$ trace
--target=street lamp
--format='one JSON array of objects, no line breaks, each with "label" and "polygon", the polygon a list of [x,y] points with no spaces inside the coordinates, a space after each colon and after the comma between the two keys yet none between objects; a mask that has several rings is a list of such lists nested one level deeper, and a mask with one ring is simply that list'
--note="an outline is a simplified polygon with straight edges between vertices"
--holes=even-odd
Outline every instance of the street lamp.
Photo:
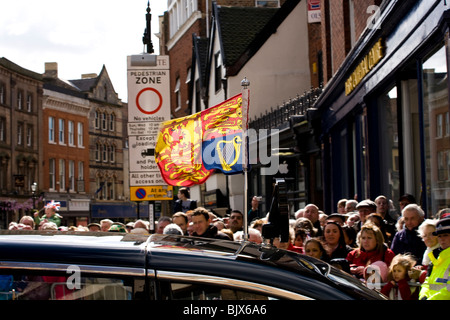
[{"label": "street lamp", "polygon": [[33,183],[31,186],[32,193],[33,209],[36,209],[35,205],[35,201],[37,188],[37,184],[38,183],[34,182]]}]

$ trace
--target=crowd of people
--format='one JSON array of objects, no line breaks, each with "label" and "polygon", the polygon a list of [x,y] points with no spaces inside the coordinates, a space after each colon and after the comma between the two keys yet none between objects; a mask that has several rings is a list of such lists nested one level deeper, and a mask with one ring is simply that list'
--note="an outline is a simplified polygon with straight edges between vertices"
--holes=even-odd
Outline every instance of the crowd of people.
[{"label": "crowd of people", "polygon": [[[293,251],[325,261],[359,279],[370,288],[379,290],[392,300],[443,299],[450,299],[450,208],[439,211],[435,219],[426,219],[424,212],[412,196],[406,195],[399,199],[401,214],[396,214],[392,204],[385,196],[379,196],[373,201],[369,199],[361,201],[343,199],[337,203],[337,212],[329,215],[324,214],[315,204],[309,204],[295,213],[295,219],[291,219],[289,225],[290,235],[288,243],[281,243],[279,238],[272,239],[273,245],[279,248]],[[233,210],[223,218],[202,207],[197,207],[196,201],[190,200],[188,189],[180,189],[173,217],[163,216],[157,222],[153,233],[166,234],[173,234],[239,241],[263,242],[262,229],[268,222],[268,216],[259,212],[258,197],[253,197],[247,217],[249,224],[248,231],[244,233],[244,214],[238,210]],[[58,213],[58,203],[52,202],[46,205],[44,216],[24,216],[19,222],[10,224],[11,229],[121,232],[125,233],[146,234],[153,234],[148,221],[138,220],[125,224],[106,219],[90,224],[86,227],[64,227],[60,225],[61,217]]]}]

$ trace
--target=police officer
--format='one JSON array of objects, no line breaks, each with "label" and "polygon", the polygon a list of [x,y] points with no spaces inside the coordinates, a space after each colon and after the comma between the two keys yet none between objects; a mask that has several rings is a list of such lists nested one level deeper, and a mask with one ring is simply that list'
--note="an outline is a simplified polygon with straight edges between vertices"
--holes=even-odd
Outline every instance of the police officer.
[{"label": "police officer", "polygon": [[436,230],[433,235],[438,236],[438,240],[440,245],[440,249],[437,249],[429,254],[432,263],[429,267],[429,271],[428,276],[423,284],[419,295],[419,299],[424,300],[450,300],[450,281],[449,277],[450,269],[450,217],[448,217],[437,221]]}]

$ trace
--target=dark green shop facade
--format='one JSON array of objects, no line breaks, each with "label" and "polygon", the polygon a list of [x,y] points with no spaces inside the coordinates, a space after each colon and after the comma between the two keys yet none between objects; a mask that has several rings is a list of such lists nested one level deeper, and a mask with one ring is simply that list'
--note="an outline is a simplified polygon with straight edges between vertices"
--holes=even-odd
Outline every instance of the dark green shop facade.
[{"label": "dark green shop facade", "polygon": [[448,68],[449,64],[449,49],[450,3],[441,0],[397,1],[383,1],[381,15],[373,29],[366,29],[339,70],[326,86],[314,106],[320,118],[314,128],[321,150],[323,177],[323,210],[330,213],[336,210],[337,201],[343,198],[363,200],[367,198],[374,199],[381,194],[387,196],[398,210],[398,198],[405,193],[413,194],[429,217],[434,216],[441,209],[450,206],[450,136]]}]

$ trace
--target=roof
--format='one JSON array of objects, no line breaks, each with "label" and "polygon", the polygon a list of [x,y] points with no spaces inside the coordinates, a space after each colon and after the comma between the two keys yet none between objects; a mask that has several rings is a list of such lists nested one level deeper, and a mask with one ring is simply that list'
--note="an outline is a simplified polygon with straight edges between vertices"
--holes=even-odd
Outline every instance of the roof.
[{"label": "roof", "polygon": [[[208,51],[209,39],[196,36],[197,35],[193,34],[193,46],[194,58],[198,67],[198,72],[199,70],[201,84],[203,85],[205,81],[207,71],[208,59]],[[192,73],[193,77],[194,73]]]},{"label": "roof", "polygon": [[247,7],[233,7],[217,6],[216,13],[217,24],[219,32],[219,36],[221,40],[223,49],[223,61],[225,66],[233,65],[245,51],[256,37],[263,29],[279,9],[275,8]]},{"label": "roof", "polygon": [[58,78],[45,78],[44,76],[44,89],[62,93],[81,98],[85,98],[86,96],[85,94],[80,91],[77,87],[68,81],[63,80]]},{"label": "roof", "polygon": [[43,80],[43,76],[40,74],[24,68],[3,57],[1,58],[0,59],[0,66],[2,66],[10,70],[18,73],[22,75],[36,80],[41,81]]},{"label": "roof", "polygon": [[240,70],[250,59],[256,53],[278,28],[300,2],[302,0],[288,0],[279,8],[249,7],[235,7],[219,6],[215,5],[215,22],[217,26],[221,43],[222,53],[224,66],[226,67],[228,76],[236,75]]},{"label": "roof", "polygon": [[77,87],[80,91],[85,92],[92,92],[93,89],[98,83],[103,74],[107,72],[106,69],[105,65],[103,65],[102,69],[99,75],[95,77],[91,78],[79,79],[69,80],[70,83]]},{"label": "roof", "polygon": [[96,265],[100,260],[103,265],[144,268],[144,257],[143,244],[145,244],[146,238],[128,234],[125,238],[123,234],[116,233],[96,232],[66,232],[44,231],[27,231],[20,230],[16,231],[0,231],[0,255],[2,260],[12,260],[33,262],[66,263],[70,261],[71,264],[75,263],[81,265]]},{"label": "roof", "polygon": [[69,82],[73,84],[75,86],[81,91],[83,92],[87,92],[91,91],[93,87],[95,87],[97,83],[98,77],[94,78],[82,79],[69,80]]}]

